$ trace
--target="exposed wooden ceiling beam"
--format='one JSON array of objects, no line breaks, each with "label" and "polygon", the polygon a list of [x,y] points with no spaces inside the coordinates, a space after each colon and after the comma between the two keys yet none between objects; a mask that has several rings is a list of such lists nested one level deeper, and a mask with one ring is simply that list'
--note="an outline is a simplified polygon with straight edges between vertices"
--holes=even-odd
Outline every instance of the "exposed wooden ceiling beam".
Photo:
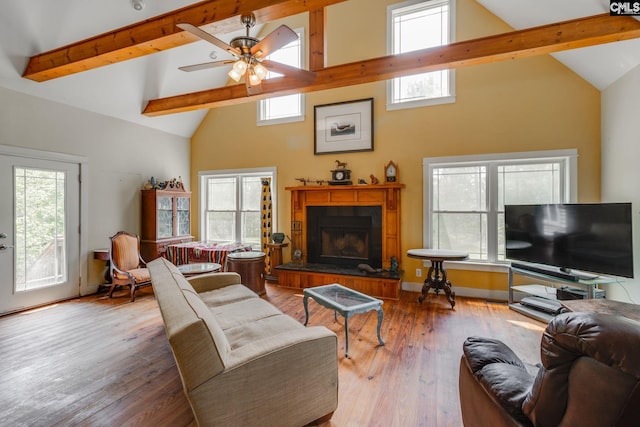
[{"label": "exposed wooden ceiling beam", "polygon": [[31,57],[22,77],[41,82],[143,56],[187,44],[200,39],[176,27],[177,23],[185,22],[194,24],[214,34],[228,33],[243,28],[238,16],[243,14],[254,13],[257,23],[267,22],[342,2],[347,0],[211,0],[198,3],[125,27]]},{"label": "exposed wooden ceiling beam", "polygon": [[261,95],[248,97],[244,85],[236,85],[149,101],[142,114],[156,116],[235,104],[294,93],[303,93],[385,80],[396,77],[430,71],[455,68],[546,54],[572,49],[636,38],[640,38],[640,22],[630,17],[611,16],[604,14],[522,30],[456,43],[445,46],[377,58],[315,70],[316,78],[309,83],[289,78],[263,80]]},{"label": "exposed wooden ceiling beam", "polygon": [[327,16],[326,7],[318,10],[309,11],[309,71],[315,71],[326,67],[326,18]]}]

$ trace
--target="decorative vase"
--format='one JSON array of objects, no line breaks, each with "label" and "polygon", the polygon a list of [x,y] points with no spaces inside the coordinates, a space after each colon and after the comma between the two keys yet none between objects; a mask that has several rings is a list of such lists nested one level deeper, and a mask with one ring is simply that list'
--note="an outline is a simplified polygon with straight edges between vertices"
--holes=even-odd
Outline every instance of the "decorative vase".
[{"label": "decorative vase", "polygon": [[277,232],[272,234],[272,239],[274,243],[279,244],[283,243],[285,238],[285,234],[280,232]]}]

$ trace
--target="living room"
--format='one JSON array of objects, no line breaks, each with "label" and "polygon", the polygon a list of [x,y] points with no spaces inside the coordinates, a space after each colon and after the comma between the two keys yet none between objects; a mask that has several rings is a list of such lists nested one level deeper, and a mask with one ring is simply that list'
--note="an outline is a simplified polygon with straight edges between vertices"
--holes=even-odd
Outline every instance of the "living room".
[{"label": "living room", "polygon": [[[92,249],[108,246],[108,237],[119,230],[140,231],[140,190],[151,175],[162,180],[181,176],[192,195],[194,234],[198,236],[199,212],[198,172],[275,167],[277,171],[277,223],[274,230],[290,233],[290,195],[284,187],[300,185],[296,178],[329,179],[336,160],[347,162],[355,178],[383,177],[383,166],[392,160],[399,166],[399,181],[406,186],[402,192],[402,250],[423,247],[423,158],[432,157],[577,149],[577,198],[579,202],[631,201],[636,209],[640,201],[634,184],[640,177],[634,162],[639,150],[635,130],[640,92],[640,67],[636,67],[601,91],[549,54],[456,69],[456,103],[402,110],[386,110],[386,83],[378,82],[309,93],[305,96],[305,121],[271,126],[257,126],[255,101],[208,110],[193,134],[177,134],[107,116],[34,95],[30,85],[24,92],[1,87],[0,121],[3,129],[0,145],[74,155],[84,157],[86,194],[83,200],[87,218],[80,256],[82,273],[80,295],[94,294],[102,280],[103,265],[92,260]],[[375,7],[365,0],[351,0],[328,7],[326,52],[329,66],[386,55],[386,31],[386,6],[393,1],[378,1]],[[374,140],[373,151],[332,155],[314,155],[313,106],[373,98]],[[467,40],[514,30],[510,26],[474,0],[456,1],[456,40]],[[505,271],[484,271],[451,268],[450,277],[461,295],[485,297],[506,292],[507,282]],[[637,280],[625,280],[624,287],[606,286],[607,298],[626,302],[640,302]],[[403,255],[399,262],[404,270],[403,287],[413,289],[423,281],[415,273],[423,264]],[[281,21],[292,27],[307,27],[306,20],[300,17]],[[144,121],[180,119],[181,114],[160,118],[143,117]],[[128,107],[138,112],[146,99],[140,89],[140,104]],[[22,63],[5,73],[22,73]],[[107,74],[108,67],[85,74]],[[635,248],[640,248],[639,233],[635,233]],[[345,48],[344,39],[359,49]]]}]

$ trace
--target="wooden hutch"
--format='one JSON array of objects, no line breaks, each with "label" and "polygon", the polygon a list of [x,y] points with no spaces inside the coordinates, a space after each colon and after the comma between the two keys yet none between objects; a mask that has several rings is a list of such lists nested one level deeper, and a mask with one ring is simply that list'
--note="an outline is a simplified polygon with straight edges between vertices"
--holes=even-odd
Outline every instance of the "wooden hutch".
[{"label": "wooden hutch", "polygon": [[191,233],[191,211],[190,206],[191,194],[180,187],[171,189],[159,190],[160,189],[141,190],[141,253],[144,261],[150,261],[159,257],[165,252],[167,245],[193,241]]}]

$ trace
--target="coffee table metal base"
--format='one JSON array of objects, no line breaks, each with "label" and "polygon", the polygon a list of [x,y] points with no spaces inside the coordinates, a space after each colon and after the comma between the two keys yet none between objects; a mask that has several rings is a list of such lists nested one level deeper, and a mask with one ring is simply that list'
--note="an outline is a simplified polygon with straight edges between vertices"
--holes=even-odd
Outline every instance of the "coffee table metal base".
[{"label": "coffee table metal base", "polygon": [[377,330],[377,336],[380,347],[385,344],[380,332],[384,314],[381,308],[383,301],[377,299],[337,284],[327,285],[303,289],[303,303],[305,311],[305,327],[309,321],[308,298],[310,297],[319,304],[327,308],[334,310],[334,319],[337,320],[337,314],[339,313],[345,318],[345,357],[349,358],[349,334],[348,319],[355,314],[376,310],[378,315]]}]

